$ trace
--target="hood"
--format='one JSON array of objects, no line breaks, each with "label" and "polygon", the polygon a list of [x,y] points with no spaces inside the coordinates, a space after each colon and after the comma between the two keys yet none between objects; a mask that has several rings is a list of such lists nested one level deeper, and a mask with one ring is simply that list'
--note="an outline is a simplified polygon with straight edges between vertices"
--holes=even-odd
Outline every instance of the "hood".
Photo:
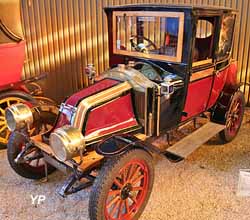
[{"label": "hood", "polygon": [[73,106],[77,106],[81,100],[97,93],[103,91],[116,85],[120,83],[120,81],[111,79],[103,79],[96,83],[76,93],[71,96],[66,100],[65,104]]}]

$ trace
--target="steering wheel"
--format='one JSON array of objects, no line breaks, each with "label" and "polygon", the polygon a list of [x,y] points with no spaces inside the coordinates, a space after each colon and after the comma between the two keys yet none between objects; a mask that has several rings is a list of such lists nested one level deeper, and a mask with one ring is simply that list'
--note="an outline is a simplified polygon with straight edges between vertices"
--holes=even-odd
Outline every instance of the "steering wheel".
[{"label": "steering wheel", "polygon": [[[153,46],[156,51],[157,49],[157,47],[154,42],[153,42],[149,39],[144,36],[140,35],[132,35],[130,38],[131,46],[137,51],[145,53],[147,52],[149,47]],[[136,44],[134,41],[135,37],[137,39],[142,39],[148,42],[148,43],[149,44],[145,45],[142,43]]]},{"label": "steering wheel", "polygon": [[150,64],[143,62],[136,62],[134,66],[135,69],[139,71],[145,76],[149,79],[153,81],[162,81],[162,79],[160,75]]}]

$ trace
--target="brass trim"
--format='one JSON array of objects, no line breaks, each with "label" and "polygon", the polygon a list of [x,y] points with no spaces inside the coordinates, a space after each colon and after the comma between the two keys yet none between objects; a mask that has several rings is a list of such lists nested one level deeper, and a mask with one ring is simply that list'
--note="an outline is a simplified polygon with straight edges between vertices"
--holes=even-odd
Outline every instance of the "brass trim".
[{"label": "brass trim", "polygon": [[161,95],[160,97],[161,91],[161,87],[159,86],[157,86],[157,91],[158,89],[157,94],[157,134],[155,135],[159,136],[160,134],[160,103]]},{"label": "brass trim", "polygon": [[[113,14],[112,20],[113,24],[113,51],[115,54],[119,54],[123,55],[141,57],[155,59],[166,61],[177,62],[181,62],[182,58],[183,39],[184,29],[184,13],[182,12],[154,12],[146,11],[148,12],[142,11],[125,11],[127,12],[121,11],[114,11]],[[172,17],[179,18],[179,26],[178,37],[177,48],[176,57],[170,56],[165,55],[165,54],[161,55],[157,54],[149,54],[138,52],[132,51],[128,51],[120,50],[116,48],[116,41],[117,43],[116,36],[117,35],[116,28],[116,17],[118,16],[122,16],[125,14],[128,16],[144,16],[165,17]]]},{"label": "brass trim", "polygon": [[195,62],[192,63],[192,67],[195,67],[200,66],[206,64],[212,64],[212,59],[205,59],[207,60],[203,60]]},{"label": "brass trim", "polygon": [[140,133],[137,134],[134,135],[134,136],[139,139],[143,141],[144,141],[149,137],[144,134]]},{"label": "brass trim", "polygon": [[197,80],[202,79],[206,77],[211,76],[214,74],[214,67],[204,70],[193,73],[191,77],[190,78],[190,82],[192,82]]},{"label": "brass trim", "polygon": [[144,132],[146,136],[147,132],[147,128],[148,120],[147,122],[148,116],[147,118],[148,110],[148,87],[145,92],[145,98],[144,113]]},{"label": "brass trim", "polygon": [[121,129],[120,129],[114,132],[110,132],[106,134],[102,135],[98,135],[88,140],[86,138],[85,142],[86,140],[86,146],[92,145],[93,144],[99,142],[102,137],[105,137],[111,135],[111,134],[123,131],[123,135],[124,134],[135,131],[141,128],[142,127],[136,126],[132,126],[130,127],[125,128]]},{"label": "brass trim", "polygon": [[153,118],[152,113],[149,113],[149,120],[148,133],[149,136],[152,136],[152,122]]},{"label": "brass trim", "polygon": [[130,84],[128,82],[124,82],[122,83],[117,85],[104,91],[91,96],[86,98],[81,101],[78,107],[74,117],[73,126],[77,128],[82,128],[87,111],[92,107],[96,105],[110,100],[119,96],[123,93],[131,89],[132,88]]}]

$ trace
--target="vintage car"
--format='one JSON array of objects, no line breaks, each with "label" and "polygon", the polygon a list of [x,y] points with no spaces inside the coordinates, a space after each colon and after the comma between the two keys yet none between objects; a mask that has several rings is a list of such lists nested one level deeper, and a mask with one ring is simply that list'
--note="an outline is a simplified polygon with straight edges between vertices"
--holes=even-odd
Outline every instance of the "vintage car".
[{"label": "vintage car", "polygon": [[[35,82],[46,77],[46,74],[42,74],[38,76],[23,80],[21,80],[23,67],[25,58],[25,47],[26,43],[24,37],[21,21],[20,4],[20,0],[4,1],[0,1],[0,149],[5,148],[7,144],[10,133],[7,127],[5,119],[5,109],[11,105],[17,103],[25,103],[31,106],[43,103],[49,104],[56,107],[56,103],[52,100],[41,96],[43,93],[41,86]],[[54,120],[55,114],[47,112],[44,118],[45,121],[41,120],[39,125],[51,124]],[[41,130],[41,129],[37,127],[37,128],[30,133],[34,134]],[[54,110],[56,114],[56,108],[53,106]]]},{"label": "vintage car", "polygon": [[[34,122],[39,121],[40,110],[17,103],[6,110],[6,118],[9,128],[12,132],[8,144],[8,159],[11,166],[19,175],[32,179],[44,178],[56,168],[70,174],[69,178],[58,191],[60,195],[65,196],[83,189],[93,184],[89,202],[89,214],[91,220],[127,220],[138,219],[147,204],[154,181],[153,155],[160,154],[174,162],[183,160],[202,144],[217,134],[225,142],[231,141],[239,131],[244,113],[244,98],[237,82],[237,71],[236,62],[232,60],[231,53],[236,12],[228,8],[157,5],[129,5],[104,8],[108,18],[110,69],[104,72],[98,80],[94,79],[95,73],[93,65],[88,65],[86,73],[93,84],[68,97],[61,105],[59,114],[54,126],[49,132],[29,138],[28,131],[34,127]],[[193,123],[202,116],[204,124],[174,143],[170,137],[174,132]],[[166,149],[158,148],[152,140],[163,134],[167,134]]]}]

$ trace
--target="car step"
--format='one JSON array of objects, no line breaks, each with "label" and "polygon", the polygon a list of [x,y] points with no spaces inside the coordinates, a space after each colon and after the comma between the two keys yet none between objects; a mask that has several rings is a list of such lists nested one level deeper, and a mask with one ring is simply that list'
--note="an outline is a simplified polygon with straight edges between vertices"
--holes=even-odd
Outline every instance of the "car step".
[{"label": "car step", "polygon": [[209,122],[204,125],[195,131],[191,134],[185,137],[178,142],[176,143],[172,146],[168,148],[164,154],[170,161],[174,162],[178,162],[186,158],[194,151],[199,147],[210,139],[225,128],[225,125],[223,125],[211,122]]}]

